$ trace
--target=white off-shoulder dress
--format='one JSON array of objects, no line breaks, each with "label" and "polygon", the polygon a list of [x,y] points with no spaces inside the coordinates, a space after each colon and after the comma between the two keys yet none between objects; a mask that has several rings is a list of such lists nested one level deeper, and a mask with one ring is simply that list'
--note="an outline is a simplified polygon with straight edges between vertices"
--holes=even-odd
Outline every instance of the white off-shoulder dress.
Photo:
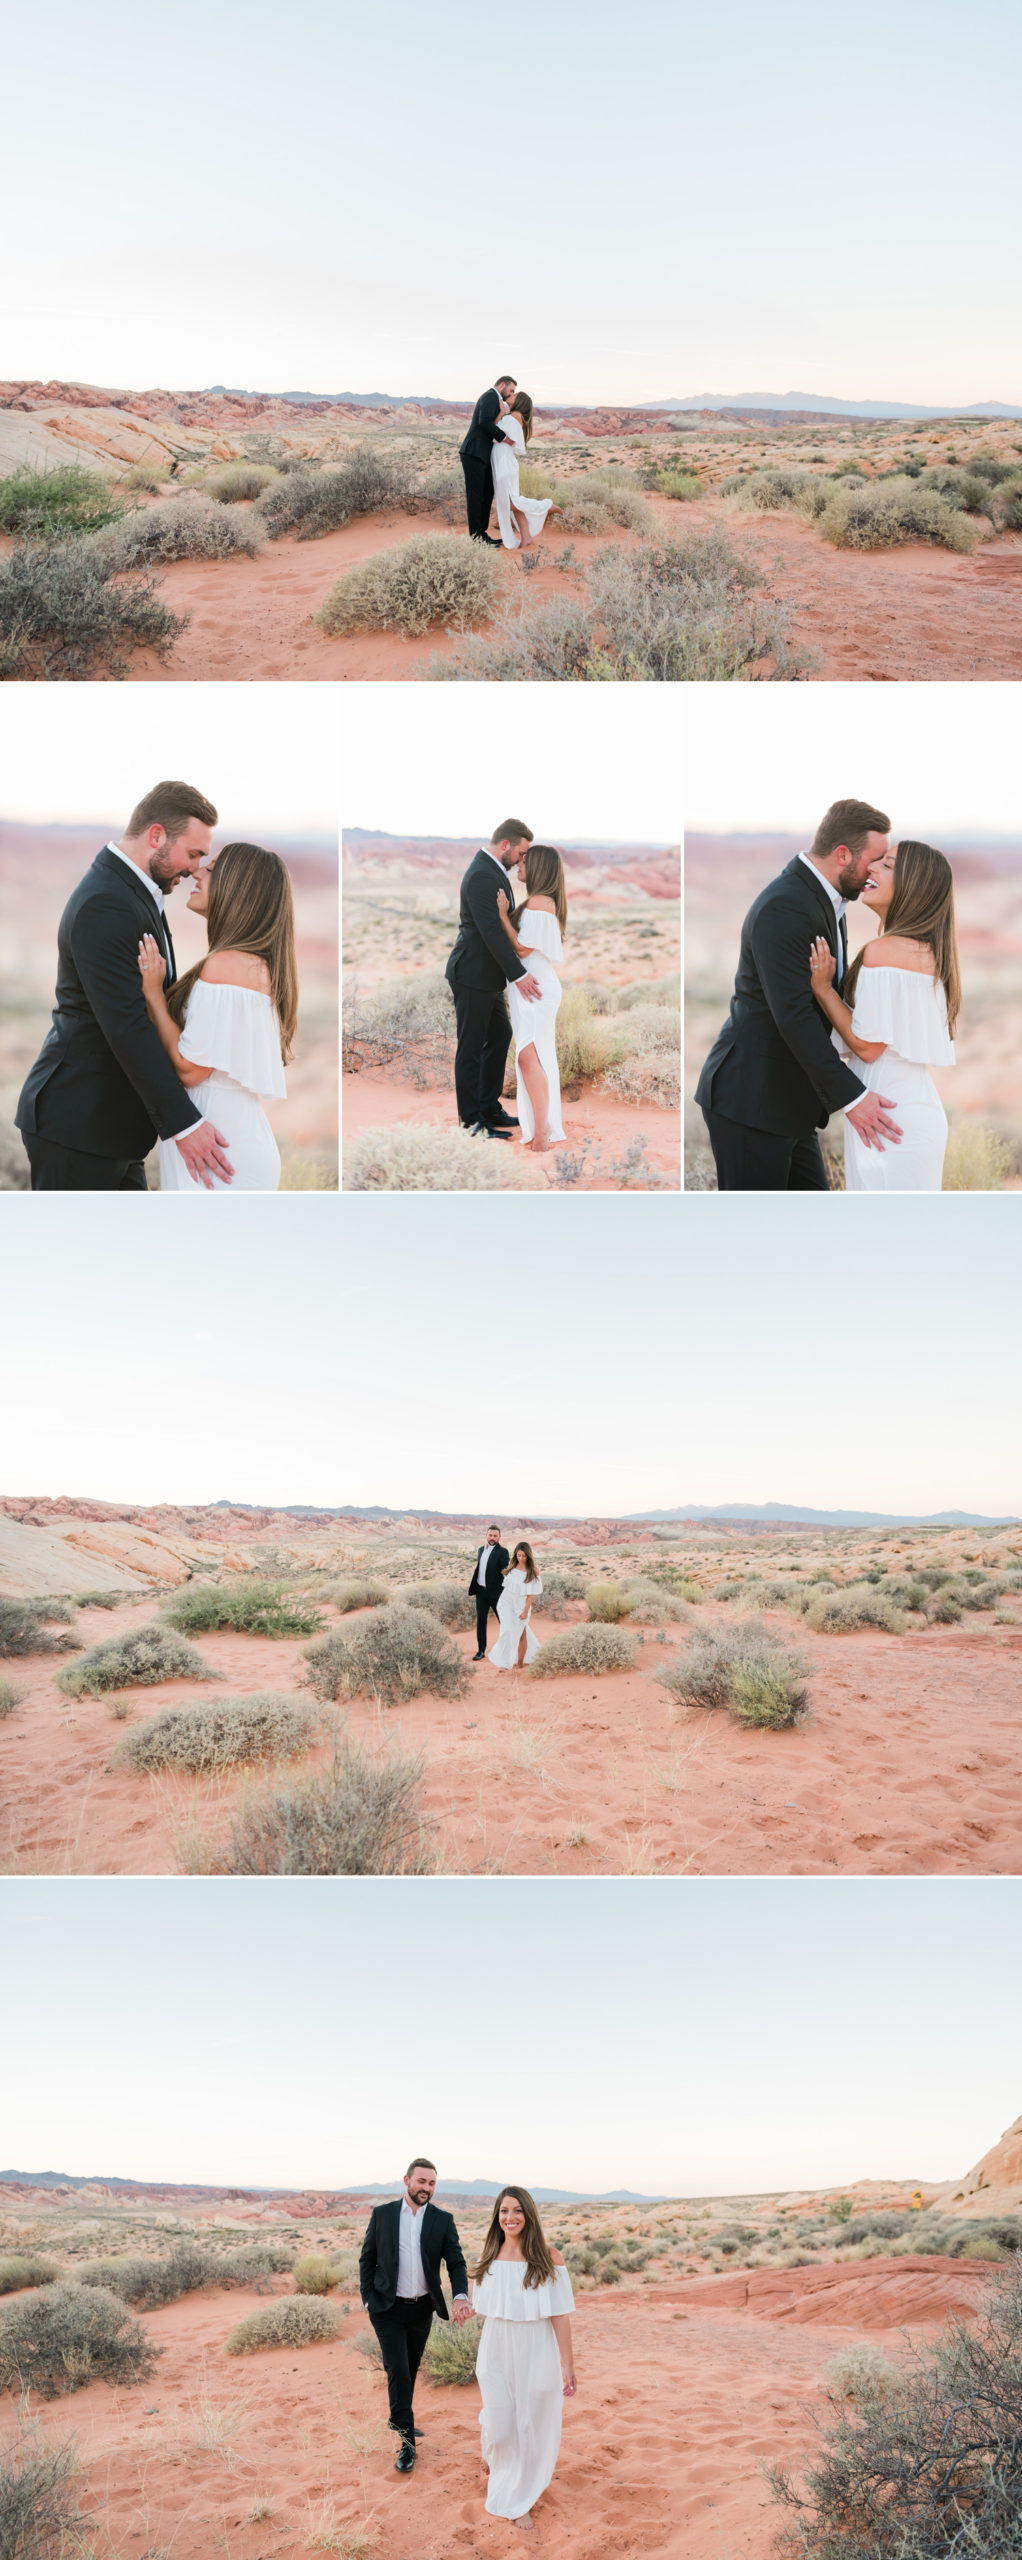
[{"label": "white off-shoulder dress", "polygon": [[523,1613],[527,1598],[537,1599],[543,1593],[541,1579],[530,1580],[520,1568],[512,1568],[505,1577],[497,1605],[497,1613],[500,1631],[497,1641],[490,1651],[489,1659],[497,1668],[510,1669],[517,1665],[520,1642],[524,1630],[526,1637],[525,1663],[530,1662],[541,1648],[533,1632],[531,1620],[526,1620]]},{"label": "white off-shoulder dress", "polygon": [[475,2368],[482,2395],[480,2419],[482,2455],[489,2467],[486,2511],[508,2520],[527,2514],[553,2478],[561,2443],[563,2393],[562,2368],[551,2317],[572,2314],[574,2297],[566,2268],[557,2267],[554,2278],[537,2287],[524,2287],[525,2264],[498,2260],[472,2288],[473,2307],[484,2323]]},{"label": "white off-shoulder dress", "polygon": [[938,977],[899,967],[862,967],[857,984],[852,1026],[857,1037],[886,1044],[880,1057],[868,1064],[853,1057],[851,1062],[869,1090],[881,1092],[894,1106],[891,1115],[903,1129],[900,1144],[885,1144],[882,1152],[866,1147],[845,1115],[845,1174],[847,1191],[891,1192],[940,1191],[948,1129],[947,1117],[929,1068],[954,1064],[955,1051],[948,1027],[945,989]]},{"label": "white off-shoulder dress", "polygon": [[523,1140],[531,1140],[536,1129],[532,1107],[517,1061],[520,1050],[533,1042],[547,1078],[549,1097],[549,1133],[553,1140],[564,1140],[556,1040],[556,1019],[563,989],[556,971],[564,953],[557,916],[542,909],[533,909],[527,903],[517,922],[517,937],[526,952],[527,968],[538,979],[542,992],[540,998],[529,1002],[518,993],[515,981],[508,981],[508,1002],[516,1052],[517,1108]]},{"label": "white off-shoulder dress", "polygon": [[[278,1190],[281,1167],[279,1150],[260,1098],[283,1099],[286,1095],[279,1021],[269,994],[232,985],[211,984],[199,978],[192,986],[179,1045],[185,1059],[210,1069],[203,1081],[188,1088],[196,1107],[224,1136],[234,1179],[228,1184],[213,1175],[213,1188],[234,1192]],[[161,1142],[159,1150],[160,1190],[201,1191],[206,1186],[193,1179],[175,1142]]]},{"label": "white off-shoulder dress", "polygon": [[[521,494],[519,484],[519,465],[526,452],[524,433],[518,414],[508,414],[500,423],[505,435],[494,440],[492,447],[492,476],[501,542],[509,549],[521,548],[521,540],[511,512],[511,503],[525,517],[531,537],[540,534],[553,501],[549,499],[530,499]],[[510,443],[505,440],[509,434],[514,440]]]}]

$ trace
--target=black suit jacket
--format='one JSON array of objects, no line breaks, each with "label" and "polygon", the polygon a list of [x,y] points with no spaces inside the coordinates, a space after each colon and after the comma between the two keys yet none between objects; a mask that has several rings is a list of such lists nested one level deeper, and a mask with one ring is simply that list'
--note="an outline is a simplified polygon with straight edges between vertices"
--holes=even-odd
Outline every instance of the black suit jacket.
[{"label": "black suit jacket", "polygon": [[[520,960],[504,929],[497,904],[503,867],[496,857],[480,849],[461,881],[458,937],[449,958],[445,974],[453,989],[456,981],[464,987],[496,993],[508,982],[528,974],[526,964]],[[512,916],[515,902],[511,885],[505,874],[505,887]]]},{"label": "black suit jacket", "polygon": [[168,953],[167,985],[174,981],[175,964],[169,928],[143,882],[105,847],[71,895],[60,921],[55,1009],[50,1031],[22,1089],[17,1112],[17,1127],[84,1153],[114,1159],[143,1159],[158,1137],[173,1138],[202,1118],[180,1081],[146,1012],[138,963],[138,944],[143,933],[152,933]]},{"label": "black suit jacket", "polygon": [[485,391],[476,402],[469,428],[459,450],[460,458],[492,463],[492,448],[496,440],[507,440],[500,417],[500,399],[496,389],[490,388]]},{"label": "black suit jacket", "polygon": [[826,1124],[831,1113],[855,1101],[866,1090],[862,1080],[844,1064],[832,1042],[830,1025],[813,995],[810,980],[810,942],[822,933],[838,961],[838,985],[846,970],[847,946],[843,922],[840,929],[825,885],[797,856],[758,896],[744,920],[735,988],[729,1015],[707,1058],[696,1090],[699,1103],[743,1125],[797,1139]]},{"label": "black suit jacket", "polygon": [[[509,1552],[499,1545],[487,1550],[487,1560],[484,1579],[486,1592],[495,1605],[505,1573],[510,1561]],[[479,1589],[478,1557],[469,1587],[469,1594],[475,1596]]]},{"label": "black suit jacket", "polygon": [[[359,2260],[361,2298],[366,2311],[391,2309],[397,2297],[401,2199],[374,2207],[367,2228]],[[440,2276],[441,2265],[446,2265],[453,2295],[468,2294],[468,2275],[453,2216],[430,2203],[423,2208],[420,2241],[423,2271],[436,2316],[446,2320],[449,2316]]]}]

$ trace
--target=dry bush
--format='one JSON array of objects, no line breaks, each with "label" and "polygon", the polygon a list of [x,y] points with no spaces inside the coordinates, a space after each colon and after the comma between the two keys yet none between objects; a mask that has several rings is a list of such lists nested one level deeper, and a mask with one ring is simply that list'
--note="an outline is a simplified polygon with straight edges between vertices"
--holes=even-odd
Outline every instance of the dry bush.
[{"label": "dry bush", "polygon": [[207,484],[210,496],[218,503],[227,504],[258,499],[276,482],[277,474],[272,465],[243,461],[236,461],[227,464],[211,475]]},{"label": "dry bush", "polygon": [[864,549],[890,548],[908,541],[925,540],[958,553],[973,552],[981,535],[975,522],[938,491],[924,488],[911,478],[853,486],[846,480],[830,487],[819,522],[823,536],[837,546]]},{"label": "dry bush", "polygon": [[94,1589],[96,1590],[78,1591],[74,1594],[74,1607],[79,1609],[96,1607],[110,1612],[130,1600],[136,1600],[148,1595],[129,1593],[122,1589]]},{"label": "dry bush", "polygon": [[957,1117],[951,1121],[944,1163],[942,1185],[943,1191],[995,1191],[1003,1188],[1014,1168],[1015,1150],[1011,1142],[983,1124]]},{"label": "dry bush", "polygon": [[451,988],[441,973],[424,973],[421,978],[387,981],[376,989],[363,991],[355,985],[347,985],[342,1016],[342,1064],[345,1072],[356,1072],[364,1067],[396,1064],[420,1089],[450,1072],[456,1041],[456,1022]]},{"label": "dry bush", "polygon": [[577,1567],[543,1567],[544,1602],[548,1604],[582,1600],[586,1597],[586,1586],[583,1574]]},{"label": "dry bush", "polygon": [[685,501],[704,495],[704,484],[695,472],[667,468],[657,469],[652,485],[654,492],[673,500]]},{"label": "dry bush", "polygon": [[142,577],[127,585],[115,582],[116,563],[97,552],[93,535],[49,543],[23,542],[0,567],[0,680],[83,682],[97,677],[121,678],[135,649],[150,648],[164,659],[186,624],[160,602],[157,582]]},{"label": "dry bush", "polygon": [[438,1619],[442,1625],[453,1630],[465,1630],[475,1626],[475,1603],[464,1585],[450,1580],[437,1579],[399,1587],[393,1596],[398,1605],[425,1611]]},{"label": "dry bush", "polygon": [[907,1622],[903,1611],[876,1585],[864,1582],[833,1591],[819,1589],[813,1592],[804,1606],[805,1621],[815,1632],[841,1634],[863,1627],[876,1627],[895,1634],[904,1634]]},{"label": "dry bush", "polygon": [[369,442],[358,446],[337,465],[326,468],[302,465],[277,479],[261,501],[260,510],[272,539],[294,532],[298,540],[314,539],[347,525],[352,519],[404,503],[414,478],[411,458],[383,454]]},{"label": "dry bush", "polygon": [[57,2264],[49,2258],[25,2254],[15,2254],[0,2258],[0,2295],[49,2284],[59,2280],[61,2271]]},{"label": "dry bush", "polygon": [[21,1658],[39,1653],[80,1649],[75,1638],[51,1635],[47,1622],[72,1623],[74,1613],[70,1604],[63,1599],[0,1600],[0,1659]]},{"label": "dry bush", "polygon": [[339,2325],[338,2315],[328,2304],[311,2296],[297,2294],[271,2301],[238,2323],[224,2341],[224,2352],[231,2355],[241,2355],[268,2348],[282,2347],[297,2348],[319,2343],[336,2335]]},{"label": "dry bush", "polygon": [[460,631],[493,613],[500,590],[500,575],[493,554],[481,544],[452,534],[421,534],[348,570],[331,588],[315,618],[318,627],[332,637],[364,631],[397,629],[409,637],[420,636],[437,623]]},{"label": "dry bush", "polygon": [[0,2456],[0,2560],[71,2560],[71,2554],[85,2550],[76,2533],[80,2520],[72,2489],[80,2468],[74,2438],[54,2446],[25,2412],[20,2412],[17,2435]]},{"label": "dry bush", "polygon": [[417,1803],[424,1765],[418,1756],[391,1754],[377,1759],[351,1741],[339,1745],[329,1772],[300,1784],[278,1787],[262,1797],[249,1799],[235,1816],[227,1849],[217,1871],[232,1875],[395,1875],[422,1871],[422,1827]]},{"label": "dry bush", "polygon": [[44,2400],[65,2394],[99,2380],[127,2386],[150,2378],[157,2353],[142,2326],[128,2317],[123,2301],[113,2291],[63,2281],[44,2288],[0,2311],[0,2390],[38,2393]]},{"label": "dry bush", "polygon": [[95,553],[115,571],[133,570],[184,559],[223,559],[242,554],[253,557],[260,548],[258,524],[239,508],[213,503],[198,495],[181,495],[132,512],[93,541]]},{"label": "dry bush", "polygon": [[343,1187],[345,1191],[480,1191],[531,1190],[542,1186],[542,1170],[525,1149],[512,1149],[507,1143],[476,1138],[468,1130],[398,1127],[366,1130],[345,1145],[343,1153]]},{"label": "dry bush", "polygon": [[822,511],[828,483],[824,479],[798,468],[780,467],[764,467],[745,474],[734,475],[722,483],[722,496],[755,513],[790,509],[812,516]]},{"label": "dry bush", "polygon": [[141,491],[154,495],[170,476],[170,463],[159,458],[152,463],[136,462],[120,475],[120,485],[122,490],[133,493]]},{"label": "dry bush", "polygon": [[529,1667],[529,1676],[543,1678],[574,1673],[598,1674],[631,1669],[638,1658],[638,1643],[635,1637],[616,1627],[584,1623],[574,1626],[547,1640]]},{"label": "dry bush", "polygon": [[559,1073],[563,1091],[568,1091],[605,1072],[625,1056],[628,1036],[624,1024],[595,1011],[587,990],[579,984],[569,984],[564,987],[556,1019],[556,1042]]},{"label": "dry bush", "polygon": [[343,1614],[358,1610],[386,1605],[391,1597],[389,1585],[382,1580],[369,1577],[352,1577],[323,1585],[318,1594],[321,1600],[334,1606]]},{"label": "dry bush", "polygon": [[12,1713],[18,1702],[19,1694],[11,1683],[5,1679],[0,1679],[0,1721]]},{"label": "dry bush", "polygon": [[133,2254],[87,2262],[76,2269],[76,2281],[83,2285],[104,2288],[135,2308],[157,2308],[200,2290],[224,2290],[264,2283],[271,2275],[290,2270],[291,2254],[278,2245],[257,2243],[219,2250],[205,2242],[187,2238],[177,2243],[165,2257],[156,2260]]},{"label": "dry bush", "polygon": [[336,2283],[336,2271],[329,2260],[315,2255],[304,2255],[296,2258],[292,2271],[297,2292],[305,2297],[326,2295]]},{"label": "dry bush", "polygon": [[718,533],[684,540],[656,537],[629,554],[614,549],[598,555],[590,581],[593,606],[618,678],[665,681],[734,681],[771,660],[779,677],[797,677],[803,670],[787,649],[787,618],[774,602],[760,613],[753,596],[763,582],[760,570],[732,548],[723,535]]},{"label": "dry bush", "polygon": [[856,2401],[870,2394],[889,2391],[897,2376],[896,2369],[877,2347],[866,2341],[839,2351],[824,2368],[824,2377],[833,2396]]},{"label": "dry bush", "polygon": [[585,1590],[584,1596],[591,1620],[602,1624],[615,1625],[629,1616],[631,1603],[629,1589],[623,1582],[607,1582],[591,1586]]},{"label": "dry bush", "polygon": [[0,479],[0,532],[40,540],[86,533],[116,520],[120,511],[112,495],[110,484],[102,475],[74,462],[38,470],[26,465]]},{"label": "dry bush", "polygon": [[449,2320],[446,2324],[434,2320],[423,2355],[423,2367],[431,2383],[437,2386],[469,2384],[475,2380],[477,2354],[482,2332],[482,2324],[476,2320],[458,2326]]},{"label": "dry bush", "polygon": [[659,1683],[673,1697],[688,1707],[729,1710],[741,1724],[780,1729],[796,1725],[810,1710],[806,1667],[799,1656],[753,1621],[739,1627],[701,1632],[695,1637],[689,1653],[657,1674]]},{"label": "dry bush", "polygon": [[168,1708],[130,1732],[118,1751],[117,1761],[145,1773],[171,1768],[197,1772],[218,1770],[268,1759],[290,1759],[309,1750],[318,1721],[312,1712],[296,1704],[295,1699],[262,1692],[202,1702],[191,1709]]},{"label": "dry bush", "polygon": [[437,510],[449,521],[462,520],[465,508],[465,483],[460,464],[439,465],[414,484],[405,503],[412,512]]},{"label": "dry bush", "polygon": [[429,1695],[452,1700],[465,1694],[470,1676],[462,1656],[431,1611],[390,1603],[372,1611],[348,1630],[333,1630],[307,1649],[310,1685],[321,1699],[334,1701],[369,1696],[388,1706]]},{"label": "dry bush", "polygon": [[163,1614],[168,1623],[179,1630],[198,1633],[226,1629],[273,1639],[311,1635],[317,1631],[322,1621],[314,1603],[294,1593],[278,1581],[248,1575],[228,1578],[217,1584],[193,1583],[178,1589],[166,1603]]},{"label": "dry bush", "polygon": [[73,1697],[96,1696],[134,1686],[156,1685],[170,1679],[202,1679],[212,1676],[209,1667],[195,1648],[157,1625],[150,1625],[109,1639],[83,1655],[81,1661],[68,1666],[57,1675],[57,1686]]},{"label": "dry bush", "polygon": [[650,513],[646,499],[630,475],[611,466],[587,473],[581,478],[560,484],[550,492],[561,507],[563,530],[573,533],[601,535],[615,526],[643,533],[649,529]]}]

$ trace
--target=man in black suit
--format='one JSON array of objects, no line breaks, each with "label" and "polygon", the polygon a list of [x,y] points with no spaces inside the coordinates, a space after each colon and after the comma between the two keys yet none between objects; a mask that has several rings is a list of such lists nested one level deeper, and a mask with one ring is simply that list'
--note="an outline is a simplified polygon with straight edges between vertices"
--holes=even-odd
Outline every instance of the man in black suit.
[{"label": "man in black suit", "polygon": [[[437,2172],[430,2160],[415,2158],[404,2175],[404,2197],[372,2209],[359,2260],[361,2299],[380,2344],[388,2383],[391,2427],[402,2439],[395,2467],[402,2474],[411,2470],[416,2460],[413,2408],[414,2384],[434,2316],[460,2325],[474,2316],[469,2299],[466,2267],[453,2217],[432,2204]],[[441,2266],[447,2266],[453,2299],[449,2315],[441,2281]]]},{"label": "man in black suit", "polygon": [[488,1619],[491,1609],[495,1612],[502,1585],[503,1576],[510,1562],[509,1552],[501,1546],[499,1528],[491,1523],[484,1543],[479,1550],[477,1562],[468,1591],[476,1600],[477,1651],[473,1659],[477,1661],[485,1657],[487,1646]]},{"label": "man in black suit", "polygon": [[177,1143],[190,1173],[210,1188],[212,1171],[229,1183],[233,1175],[222,1136],[201,1115],[177,1076],[146,1010],[138,959],[141,937],[154,935],[167,959],[166,985],[176,976],[173,946],[163,906],[182,878],[195,879],[209,854],[217,810],[195,787],[172,781],[155,785],[134,810],[122,840],[105,845],[69,900],[59,923],[56,999],[50,1031],[21,1091],[16,1118],[29,1159],[33,1190],[146,1190],[144,1159],[158,1137]]},{"label": "man in black suit", "polygon": [[507,437],[501,421],[501,401],[511,403],[517,387],[515,378],[505,374],[498,378],[495,387],[486,390],[476,402],[469,428],[459,449],[465,481],[469,537],[490,542],[493,548],[501,546],[487,533],[493,499],[492,448],[496,440],[514,441]]},{"label": "man in black suit", "polygon": [[533,838],[531,830],[512,818],[496,830],[488,848],[477,853],[461,881],[459,931],[445,971],[454,998],[457,1026],[455,1085],[460,1124],[483,1136],[501,1135],[520,1123],[503,1109],[501,1097],[511,1031],[505,993],[507,982],[514,979],[522,996],[531,1003],[542,995],[539,982],[518,957],[502,923],[497,901],[502,888],[514,907],[507,876]]},{"label": "man in black suit", "polygon": [[867,1147],[900,1143],[901,1129],[889,1116],[893,1105],[879,1093],[866,1091],[860,1076],[842,1060],[810,984],[810,944],[822,934],[836,958],[838,992],[848,967],[845,904],[861,893],[872,862],[888,849],[890,820],[871,805],[852,799],[835,802],[827,812],[807,853],[801,853],[757,897],[743,923],[739,962],[729,1016],[706,1059],[697,1088],[715,1159],[719,1190],[826,1190],[829,1185],[818,1134],[832,1111],[845,1111]]}]

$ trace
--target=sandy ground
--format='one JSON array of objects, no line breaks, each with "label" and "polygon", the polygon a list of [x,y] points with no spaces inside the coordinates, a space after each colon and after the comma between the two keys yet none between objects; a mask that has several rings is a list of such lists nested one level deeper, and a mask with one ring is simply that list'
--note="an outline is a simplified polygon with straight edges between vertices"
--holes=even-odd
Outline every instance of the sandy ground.
[{"label": "sandy ground", "polygon": [[[634,1182],[646,1189],[653,1173],[659,1188],[680,1188],[680,1118],[677,1113],[618,1100],[594,1083],[563,1105],[564,1144],[538,1158],[528,1155],[543,1188],[562,1187],[555,1167],[559,1158],[572,1175],[570,1188],[582,1190],[620,1189]],[[350,1141],[366,1130],[401,1127],[451,1129],[458,1119],[452,1092],[444,1088],[419,1089],[384,1069],[367,1069],[342,1077],[342,1139]],[[639,1141],[644,1149],[639,1163],[631,1173],[620,1171]],[[520,1151],[517,1139],[500,1143]],[[513,1113],[516,1104],[511,1096],[504,1106]]]},{"label": "sandy ground", "polygon": [[[913,542],[890,552],[859,553],[835,550],[807,522],[788,514],[733,513],[718,497],[682,503],[653,498],[649,507],[660,528],[680,538],[717,529],[750,554],[767,574],[767,589],[791,609],[793,641],[814,654],[816,680],[1013,680],[1022,675],[1022,535],[1001,535],[965,557]],[[432,655],[457,655],[461,640],[440,630],[415,640],[390,631],[330,639],[315,629],[313,617],[341,572],[426,530],[447,530],[445,519],[395,510],[366,518],[312,542],[270,541],[255,559],[171,563],[160,573],[165,604],[191,620],[167,661],[142,651],[130,663],[131,680],[150,683],[244,679],[340,682],[401,680],[421,675]],[[581,591],[556,564],[571,546],[581,568],[608,538],[543,532],[542,557],[526,572],[520,554],[500,558],[501,586],[510,602],[529,611],[538,603]],[[632,549],[639,537],[621,532],[613,540]]]},{"label": "sandy ground", "polygon": [[[129,2392],[96,2384],[44,2410],[47,2437],[75,2436],[85,2471],[80,2500],[99,2535],[98,2560],[117,2552],[174,2553],[174,2560],[286,2560],[310,2550],[375,2554],[382,2560],[465,2560],[521,2547],[513,2527],[486,2516],[478,2450],[476,2387],[418,2386],[416,2414],[424,2432],[415,2473],[395,2476],[382,2374],[367,2365],[354,2343],[366,2326],[356,2303],[332,2343],[228,2360],[223,2338],[261,2297],[234,2292],[194,2295],[144,2317],[161,2355],[153,2381]],[[561,2462],[537,2512],[530,2547],[572,2560],[606,2560],[607,2552],[659,2554],[670,2560],[767,2560],[780,2519],[762,2474],[765,2461],[797,2464],[825,2395],[824,2367],[836,2353],[863,2337],[893,2355],[957,2310],[969,2315],[989,2278],[984,2266],[902,2259],[869,2261],[851,2270],[766,2271],[757,2276],[654,2284],[579,2295],[574,2327],[579,2394],[566,2410]],[[0,2420],[5,2435],[14,2428],[14,2403],[5,2403]]]},{"label": "sandy ground", "polygon": [[[1022,1722],[1022,1625],[973,1624],[890,1634],[867,1631],[831,1638],[798,1625],[796,1639],[809,1667],[812,1713],[808,1723],[786,1732],[744,1730],[728,1714],[677,1710],[656,1676],[687,1642],[687,1630],[669,1628],[664,1646],[648,1631],[633,1672],[543,1679],[477,1666],[465,1697],[449,1704],[429,1697],[388,1712],[358,1700],[347,1711],[351,1731],[378,1750],[392,1743],[423,1753],[431,1857],[441,1873],[992,1874],[1019,1871],[1022,1841],[1017,1774]],[[15,1872],[162,1873],[206,1867],[240,1797],[264,1781],[248,1772],[215,1779],[137,1775],[109,1764],[125,1729],[107,1698],[68,1700],[54,1685],[60,1658],[40,1657],[7,1665],[19,1703],[0,1725],[0,1867]],[[121,1703],[133,1719],[231,1692],[295,1691],[304,1672],[303,1644],[217,1632],[199,1641],[213,1677],[125,1693]],[[89,1644],[158,1614],[137,1603],[107,1611],[80,1610],[77,1630]],[[765,1622],[790,1642],[793,1621],[775,1612]],[[326,1762],[331,1742],[325,1730],[311,1761]],[[696,1611],[695,1623],[713,1623],[721,1612]],[[537,1617],[540,1640],[559,1629]],[[470,1658],[474,1635],[453,1639]]]}]

